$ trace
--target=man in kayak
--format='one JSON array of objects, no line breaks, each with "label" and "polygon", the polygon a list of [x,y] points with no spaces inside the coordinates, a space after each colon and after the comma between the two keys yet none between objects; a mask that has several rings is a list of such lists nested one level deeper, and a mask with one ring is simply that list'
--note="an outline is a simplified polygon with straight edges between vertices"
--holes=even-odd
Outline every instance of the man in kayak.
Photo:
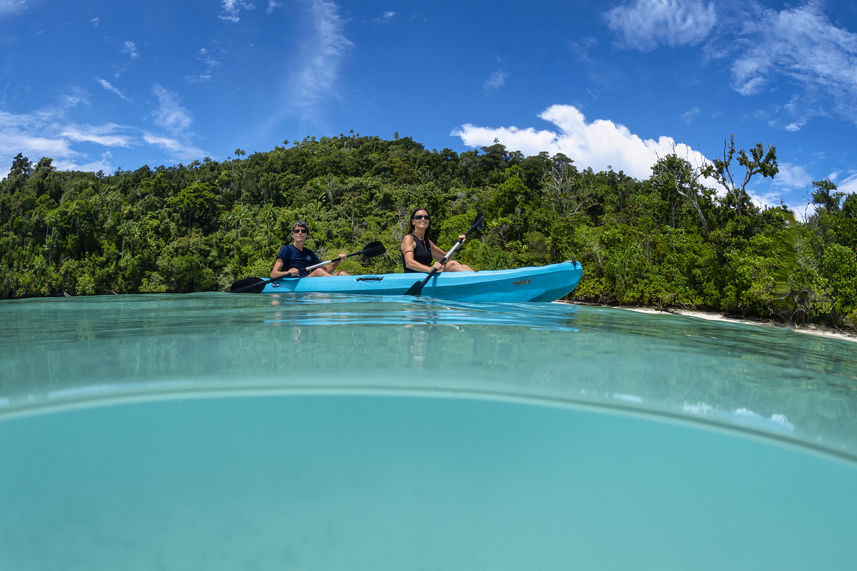
[{"label": "man in kayak", "polygon": [[[433,243],[429,237],[430,217],[426,208],[418,208],[411,213],[408,233],[403,239],[401,247],[404,272],[419,272],[428,273],[436,268],[437,272],[446,271],[473,271],[470,267],[450,259],[444,266],[438,262],[432,263],[433,259],[442,259],[446,253]],[[459,239],[463,242],[467,236],[460,235]]]},{"label": "man in kayak", "polygon": [[332,262],[329,267],[321,266],[312,270],[306,270],[311,266],[322,263],[320,258],[310,249],[305,246],[309,233],[308,225],[303,221],[299,220],[293,224],[291,229],[292,237],[292,243],[284,246],[279,250],[276,261],[270,274],[270,278],[278,278],[286,276],[295,277],[323,277],[335,275],[350,275],[345,271],[336,271],[337,266],[346,258],[346,254],[339,254],[338,259]]}]

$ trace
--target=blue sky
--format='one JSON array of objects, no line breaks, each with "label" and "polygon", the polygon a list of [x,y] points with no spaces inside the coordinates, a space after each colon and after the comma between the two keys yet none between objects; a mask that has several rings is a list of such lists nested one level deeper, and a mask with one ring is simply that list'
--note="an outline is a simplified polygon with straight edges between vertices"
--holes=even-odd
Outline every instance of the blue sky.
[{"label": "blue sky", "polygon": [[504,1],[250,0],[116,1],[0,0],[0,173],[4,174],[19,151],[34,161],[49,155],[57,168],[113,171],[190,162],[205,157],[225,161],[238,147],[249,154],[267,151],[287,140],[347,134],[412,137],[430,149],[464,151],[499,142],[527,154],[564,152],[581,168],[622,170],[639,179],[647,178],[655,158],[674,152],[696,164],[723,153],[724,141],[734,133],[737,147],[748,148],[759,142],[776,146],[781,172],[772,183],[750,184],[759,204],[786,204],[803,216],[813,180],[829,178],[845,192],[857,192],[857,5],[850,2],[656,0],[508,2]]}]

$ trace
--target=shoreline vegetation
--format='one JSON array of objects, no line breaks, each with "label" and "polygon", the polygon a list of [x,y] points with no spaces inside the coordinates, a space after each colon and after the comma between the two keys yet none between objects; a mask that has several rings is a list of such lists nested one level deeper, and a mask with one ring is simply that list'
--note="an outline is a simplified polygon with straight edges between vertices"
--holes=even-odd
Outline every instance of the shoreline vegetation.
[{"label": "shoreline vegetation", "polygon": [[0,186],[0,298],[103,294],[222,291],[245,276],[268,276],[278,248],[289,241],[289,226],[299,218],[311,224],[310,245],[324,260],[369,241],[380,241],[392,254],[367,260],[349,259],[339,268],[353,274],[401,271],[397,253],[413,208],[426,208],[434,214],[433,241],[450,246],[479,209],[485,213],[486,228],[470,239],[455,259],[480,270],[538,266],[577,258],[584,266],[584,277],[568,301],[703,315],[727,315],[761,324],[778,322],[802,331],[838,331],[848,339],[857,331],[857,194],[842,193],[831,180],[814,181],[811,194],[816,211],[803,223],[784,205],[760,208],[750,198],[755,180],[777,177],[776,148],[759,143],[747,149],[736,148],[733,136],[726,139],[722,154],[700,169],[675,154],[658,159],[646,180],[637,180],[621,172],[578,169],[573,158],[561,154],[525,156],[498,143],[467,152],[429,150],[409,137],[388,139],[352,134],[290,142],[249,156],[241,148],[221,163],[206,157],[188,164],[103,173],[57,171],[48,156],[35,162],[18,153]]}]

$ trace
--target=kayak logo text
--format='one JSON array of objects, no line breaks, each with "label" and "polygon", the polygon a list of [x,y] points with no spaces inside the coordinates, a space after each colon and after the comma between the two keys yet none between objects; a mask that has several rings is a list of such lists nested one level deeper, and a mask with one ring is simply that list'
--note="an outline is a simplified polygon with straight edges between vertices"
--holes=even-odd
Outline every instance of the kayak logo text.
[{"label": "kayak logo text", "polygon": [[516,281],[512,284],[515,286],[528,285],[530,282],[529,278],[525,280],[522,280]]}]

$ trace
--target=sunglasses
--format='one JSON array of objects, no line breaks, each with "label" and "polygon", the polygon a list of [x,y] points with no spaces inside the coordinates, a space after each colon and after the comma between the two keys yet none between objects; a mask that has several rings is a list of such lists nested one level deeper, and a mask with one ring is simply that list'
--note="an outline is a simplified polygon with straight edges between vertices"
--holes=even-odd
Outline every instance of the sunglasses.
[{"label": "sunglasses", "polygon": [[309,234],[309,230],[305,228],[296,228],[292,230],[293,233],[304,234]]},{"label": "sunglasses", "polygon": [[412,217],[415,220],[430,220],[430,216],[428,215],[416,215]]}]

